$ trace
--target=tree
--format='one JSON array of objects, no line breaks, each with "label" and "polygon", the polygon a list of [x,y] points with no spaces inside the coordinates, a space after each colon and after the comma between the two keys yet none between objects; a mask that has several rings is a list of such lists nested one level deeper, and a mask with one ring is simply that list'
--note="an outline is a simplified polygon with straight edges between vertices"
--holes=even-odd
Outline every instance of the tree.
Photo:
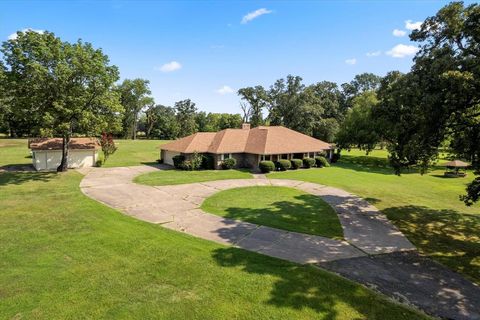
[{"label": "tree", "polygon": [[344,99],[344,107],[347,109],[352,106],[352,100],[357,96],[364,92],[371,91],[376,91],[379,89],[381,80],[382,78],[372,73],[361,73],[363,74],[356,75],[352,81],[341,85],[343,93]]},{"label": "tree", "polygon": [[10,112],[8,121],[24,121],[29,123],[29,133],[39,134],[43,136],[59,136],[63,137],[62,160],[57,171],[67,171],[68,147],[71,136],[78,133],[90,135],[96,135],[103,131],[112,131],[119,128],[123,109],[119,102],[119,96],[113,89],[114,84],[119,78],[117,67],[110,65],[108,57],[99,49],[94,49],[92,45],[79,40],[73,44],[63,41],[50,32],[38,33],[31,31],[17,33],[17,38],[4,42],[1,50],[6,67],[4,87],[5,93],[9,98],[8,105]]},{"label": "tree", "polygon": [[104,157],[104,162],[106,162],[110,155],[112,155],[117,149],[112,134],[108,134],[104,132],[103,131],[100,141],[101,146]]},{"label": "tree", "polygon": [[352,102],[352,108],[348,112],[340,127],[336,140],[337,146],[343,149],[351,149],[353,146],[367,151],[367,154],[375,148],[380,139],[376,122],[372,115],[373,108],[379,103],[375,92],[371,91],[366,91],[354,98]]},{"label": "tree", "polygon": [[195,115],[197,110],[194,103],[189,99],[176,102],[174,107],[176,112],[176,117],[178,124],[180,128],[180,137],[188,136],[196,132],[197,130],[195,119]]},{"label": "tree", "polygon": [[270,88],[268,92],[268,100],[269,104],[268,109],[269,113],[268,118],[272,125],[282,125],[295,130],[304,132],[303,115],[302,109],[306,103],[306,96],[304,95],[305,85],[302,84],[302,77],[296,76],[288,75],[286,79],[278,79]]},{"label": "tree", "polygon": [[123,122],[123,134],[125,138],[129,137],[134,140],[136,139],[137,130],[139,114],[144,108],[154,104],[154,99],[150,96],[151,92],[149,88],[149,81],[142,79],[126,79],[117,87],[120,94],[121,103],[125,110]]},{"label": "tree", "polygon": [[[249,118],[248,120],[253,128],[264,124],[263,116],[263,112],[267,105],[268,96],[266,90],[261,86],[256,86],[254,87],[249,87],[243,88],[238,90],[238,94],[241,98],[243,100],[248,103],[249,107],[249,111],[244,114],[248,114]],[[241,108],[246,108],[245,106]]]},{"label": "tree", "polygon": [[145,113],[146,115],[146,133],[148,138],[153,138],[164,139],[169,140],[178,138],[180,133],[180,128],[176,117],[176,113],[174,108],[161,105],[156,105],[148,108]]},{"label": "tree", "polygon": [[[404,167],[419,164],[424,172],[430,163],[436,159],[440,146],[448,137],[451,142],[450,147],[454,155],[467,158],[478,173],[480,166],[480,143],[478,143],[478,134],[480,126],[480,46],[480,5],[473,4],[466,7],[460,2],[453,2],[443,8],[435,15],[426,19],[419,30],[414,30],[410,36],[411,40],[419,43],[420,49],[415,58],[411,72],[396,79],[392,76],[379,91],[380,106],[378,114],[387,125],[391,126],[394,130],[384,130],[385,134],[391,138],[392,145],[390,158],[398,173]],[[478,189],[474,186],[476,179],[467,189],[467,196],[463,199],[468,204],[478,199]]]}]

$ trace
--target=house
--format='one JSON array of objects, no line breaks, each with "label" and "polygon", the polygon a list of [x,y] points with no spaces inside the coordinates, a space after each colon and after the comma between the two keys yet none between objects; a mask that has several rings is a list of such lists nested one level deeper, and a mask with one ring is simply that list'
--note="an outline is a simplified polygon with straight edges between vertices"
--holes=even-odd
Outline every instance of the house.
[{"label": "house", "polygon": [[[60,164],[62,159],[62,149],[63,143],[62,138],[36,138],[28,140],[28,147],[31,149],[33,165],[36,170],[56,170]],[[95,166],[98,156],[98,152],[100,148],[100,144],[96,138],[71,138],[69,145],[68,162],[68,168],[75,168]]]},{"label": "house", "polygon": [[236,159],[237,167],[251,168],[256,169],[262,160],[267,160],[276,161],[280,159],[289,159],[311,157],[324,153],[330,158],[334,147],[330,144],[295,131],[281,126],[262,126],[251,129],[249,124],[243,124],[242,129],[227,129],[217,132],[199,132],[191,135],[160,146],[161,150],[161,158],[165,164],[173,165],[173,157],[177,155],[184,155],[187,159],[194,153],[209,154],[213,156],[214,162],[214,166],[217,170],[221,165],[222,161],[228,158],[232,158]]}]

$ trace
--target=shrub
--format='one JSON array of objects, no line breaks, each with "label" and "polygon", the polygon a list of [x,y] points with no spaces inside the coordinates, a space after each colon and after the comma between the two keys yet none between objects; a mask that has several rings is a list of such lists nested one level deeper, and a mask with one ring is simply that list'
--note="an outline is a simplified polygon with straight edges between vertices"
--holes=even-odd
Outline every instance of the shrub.
[{"label": "shrub", "polygon": [[236,164],[236,160],[233,158],[230,158],[223,160],[221,164],[221,168],[225,170],[232,169],[234,168]]},{"label": "shrub", "polygon": [[268,173],[275,170],[275,164],[271,161],[261,161],[259,165],[259,167],[262,173]]},{"label": "shrub", "polygon": [[174,165],[175,168],[179,169],[183,169],[183,163],[185,160],[185,156],[181,155],[177,155],[172,158]]},{"label": "shrub", "polygon": [[291,164],[290,160],[282,159],[275,163],[277,170],[284,171],[285,171],[291,168],[292,164]]},{"label": "shrub", "polygon": [[159,164],[163,164],[164,162],[164,160],[162,159],[158,159],[155,161]]},{"label": "shrub", "polygon": [[214,169],[214,157],[210,154],[204,154],[202,159],[201,168],[206,170],[210,170]]},{"label": "shrub", "polygon": [[302,159],[292,159],[291,161],[291,165],[292,169],[296,170],[297,169],[302,167],[302,163],[303,163]]},{"label": "shrub", "polygon": [[103,162],[106,162],[110,155],[112,155],[117,149],[114,142],[112,134],[107,134],[104,132],[101,137],[100,141],[101,147],[104,157]]},{"label": "shrub", "polygon": [[96,167],[101,167],[103,164],[103,160],[101,159],[96,160],[96,164],[95,162]]},{"label": "shrub", "polygon": [[334,153],[332,156],[331,161],[330,159],[331,163],[336,163],[340,158],[340,152],[336,152],[338,153]]},{"label": "shrub", "polygon": [[310,168],[314,166],[315,166],[315,159],[311,158],[303,158],[303,166],[306,168]]},{"label": "shrub", "polygon": [[315,156],[315,162],[317,167],[329,167],[330,165],[328,161],[325,157],[321,156],[317,156],[316,158]]}]

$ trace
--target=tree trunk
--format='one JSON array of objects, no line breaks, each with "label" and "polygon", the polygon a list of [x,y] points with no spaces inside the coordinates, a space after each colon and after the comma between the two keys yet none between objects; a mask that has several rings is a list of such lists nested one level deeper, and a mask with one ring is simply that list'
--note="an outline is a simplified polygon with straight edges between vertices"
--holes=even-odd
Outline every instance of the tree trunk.
[{"label": "tree trunk", "polygon": [[64,135],[62,139],[62,158],[61,163],[57,169],[57,172],[66,172],[68,169],[68,155],[70,138],[70,134],[66,134],[68,135]]},{"label": "tree trunk", "polygon": [[134,118],[132,132],[132,139],[134,140],[136,139],[137,127],[137,121],[138,113],[135,113]]}]

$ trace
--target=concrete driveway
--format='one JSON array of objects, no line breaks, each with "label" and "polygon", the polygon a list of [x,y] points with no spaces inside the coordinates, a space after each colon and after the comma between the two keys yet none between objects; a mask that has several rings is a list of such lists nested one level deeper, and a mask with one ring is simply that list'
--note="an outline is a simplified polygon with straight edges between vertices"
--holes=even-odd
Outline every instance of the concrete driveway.
[{"label": "concrete driveway", "polygon": [[[397,251],[414,250],[413,246],[391,222],[374,207],[358,197],[339,189],[301,181],[272,179],[245,179],[223,180],[200,183],[152,187],[133,183],[132,179],[137,175],[159,169],[153,167],[141,166],[104,169],[98,168],[88,169],[80,187],[86,195],[136,218],[153,223],[158,223],[167,228],[187,233],[191,235],[224,244],[233,245],[256,252],[300,263],[315,263],[362,256],[368,254],[388,253]],[[295,188],[321,197],[337,211],[344,232],[345,242],[318,236],[302,234],[229,219],[203,212],[199,207],[206,198],[220,191],[237,187],[258,186],[264,185],[285,186]]]},{"label": "concrete driveway", "polygon": [[[164,227],[216,242],[299,263],[312,263],[363,284],[411,306],[415,306],[437,317],[453,319],[480,319],[480,289],[474,284],[439,264],[418,254],[414,247],[400,231],[377,209],[361,198],[339,189],[301,181],[259,178],[253,179],[225,180],[180,185],[152,187],[133,183],[132,179],[137,175],[163,169],[146,166],[110,168],[91,168],[79,170],[86,175],[80,185],[82,192],[90,197],[137,219],[159,224]],[[343,229],[345,241],[338,241],[323,237],[296,233],[229,219],[206,213],[199,208],[204,199],[217,192],[231,188],[262,185],[283,186],[295,188],[319,196],[334,208],[337,213]]]}]

